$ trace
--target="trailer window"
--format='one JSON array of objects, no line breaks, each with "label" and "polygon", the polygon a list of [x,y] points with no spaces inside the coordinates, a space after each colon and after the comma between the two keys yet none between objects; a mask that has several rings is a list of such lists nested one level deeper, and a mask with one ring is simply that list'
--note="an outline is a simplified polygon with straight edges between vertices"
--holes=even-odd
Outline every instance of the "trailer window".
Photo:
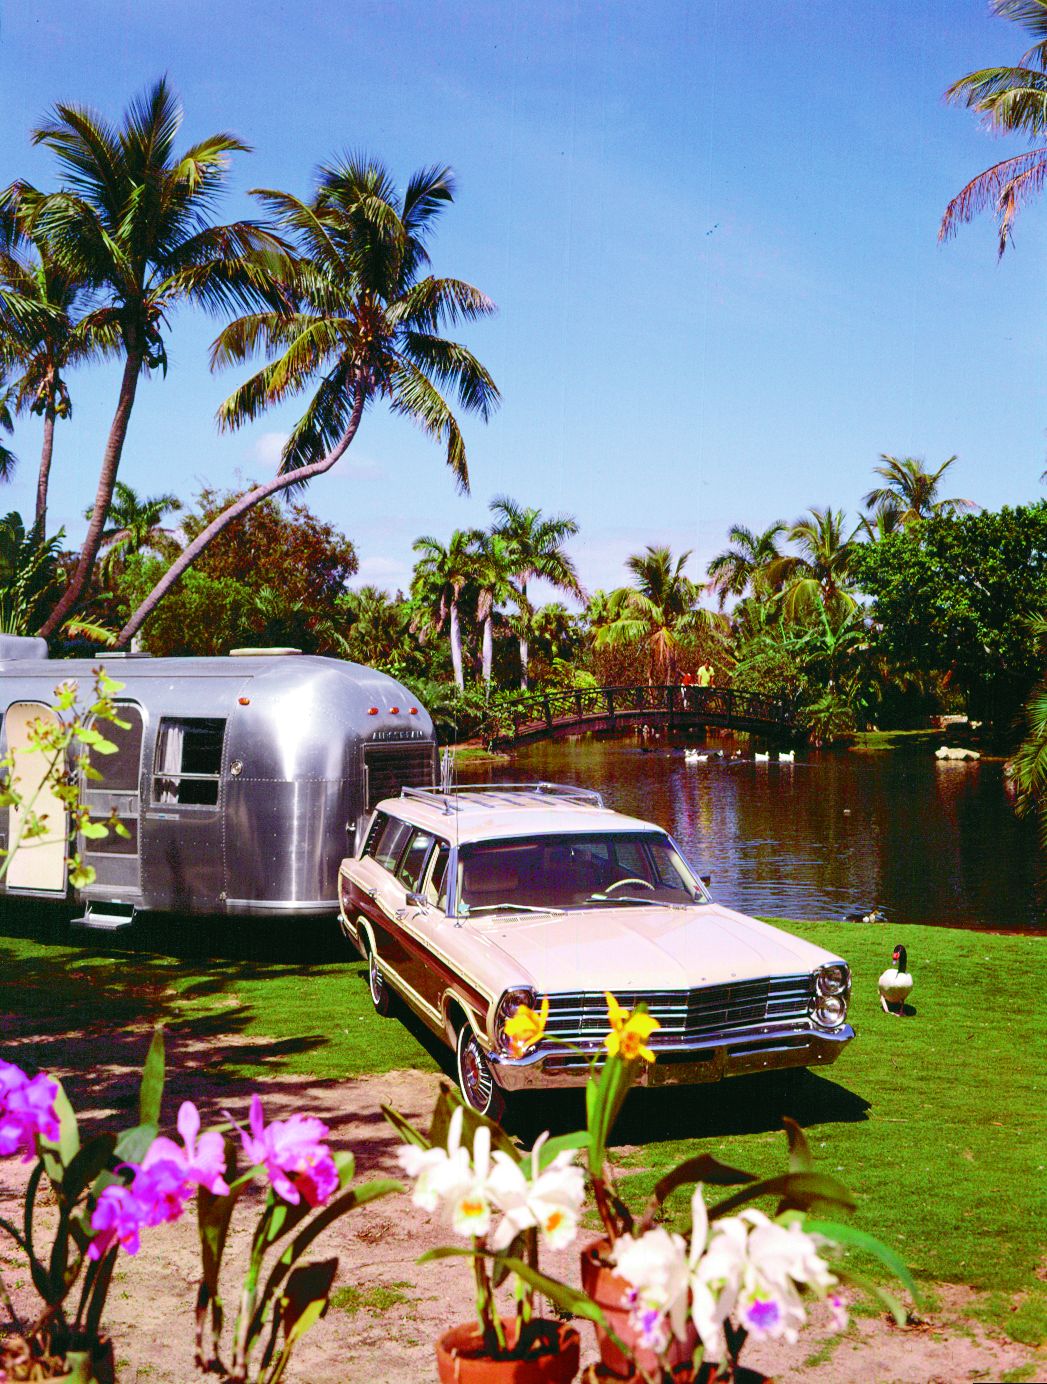
[{"label": "trailer window", "polygon": [[217,805],[222,756],[225,721],[217,718],[163,718],[159,725],[154,771],[154,802],[189,805]]}]

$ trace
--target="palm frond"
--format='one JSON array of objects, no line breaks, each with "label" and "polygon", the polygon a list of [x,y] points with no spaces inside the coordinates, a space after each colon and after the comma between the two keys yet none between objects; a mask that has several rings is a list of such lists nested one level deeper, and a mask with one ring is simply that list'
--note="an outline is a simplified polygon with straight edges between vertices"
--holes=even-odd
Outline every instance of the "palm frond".
[{"label": "palm frond", "polygon": [[446,444],[446,462],[453,472],[458,490],[467,494],[469,488],[468,469],[464,441],[458,424],[446,401],[433,384],[413,362],[402,360],[390,379],[391,410],[414,421],[426,434]]}]

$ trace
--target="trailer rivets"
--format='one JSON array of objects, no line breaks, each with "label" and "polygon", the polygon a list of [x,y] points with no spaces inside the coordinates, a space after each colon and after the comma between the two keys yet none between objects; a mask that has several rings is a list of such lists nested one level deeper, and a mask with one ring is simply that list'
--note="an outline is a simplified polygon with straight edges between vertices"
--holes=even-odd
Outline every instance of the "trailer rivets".
[{"label": "trailer rivets", "polygon": [[238,760],[234,760],[230,765],[229,771],[231,776],[238,776],[242,773],[243,767],[242,761]]}]

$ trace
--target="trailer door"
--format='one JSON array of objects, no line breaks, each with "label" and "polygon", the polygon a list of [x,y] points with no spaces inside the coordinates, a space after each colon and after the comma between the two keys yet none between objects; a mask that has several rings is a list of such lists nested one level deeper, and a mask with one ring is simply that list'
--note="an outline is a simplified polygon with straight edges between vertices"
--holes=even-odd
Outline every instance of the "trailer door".
[{"label": "trailer door", "polygon": [[144,723],[142,710],[137,704],[119,703],[117,708],[119,719],[128,723],[126,730],[105,721],[99,725],[100,732],[118,746],[115,754],[92,756],[92,766],[103,775],[102,780],[82,779],[82,800],[93,820],[104,822],[114,812],[129,835],[123,836],[110,829],[109,835],[101,838],[78,837],[78,846],[85,862],[96,870],[95,881],[82,892],[88,896],[110,898],[137,895],[140,890],[140,850],[139,831],[141,763]]},{"label": "trailer door", "polygon": [[60,720],[52,709],[40,703],[16,702],[9,707],[5,719],[7,746],[15,755],[13,775],[14,786],[23,796],[23,808],[12,806],[8,809],[8,843],[16,843],[23,829],[26,812],[30,810],[49,827],[45,834],[23,841],[14,847],[6,877],[8,890],[60,895],[65,895],[67,875],[68,814],[64,804],[55,795],[46,780],[51,757],[30,746],[30,726],[37,721],[56,726]]}]

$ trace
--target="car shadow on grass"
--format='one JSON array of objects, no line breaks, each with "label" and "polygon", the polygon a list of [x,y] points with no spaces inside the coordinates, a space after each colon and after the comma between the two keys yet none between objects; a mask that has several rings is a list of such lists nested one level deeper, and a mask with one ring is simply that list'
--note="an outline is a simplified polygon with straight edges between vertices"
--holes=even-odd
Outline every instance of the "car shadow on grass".
[{"label": "car shadow on grass", "polygon": [[[789,1116],[804,1128],[825,1124],[861,1122],[868,1118],[869,1101],[837,1082],[811,1070],[794,1071],[733,1078],[714,1084],[631,1090],[614,1127],[611,1144],[618,1147],[647,1144],[654,1141],[700,1139],[782,1130],[783,1116]],[[511,1104],[504,1126],[528,1145],[546,1128],[558,1135],[585,1126],[584,1096],[581,1091],[533,1092]]]}]

